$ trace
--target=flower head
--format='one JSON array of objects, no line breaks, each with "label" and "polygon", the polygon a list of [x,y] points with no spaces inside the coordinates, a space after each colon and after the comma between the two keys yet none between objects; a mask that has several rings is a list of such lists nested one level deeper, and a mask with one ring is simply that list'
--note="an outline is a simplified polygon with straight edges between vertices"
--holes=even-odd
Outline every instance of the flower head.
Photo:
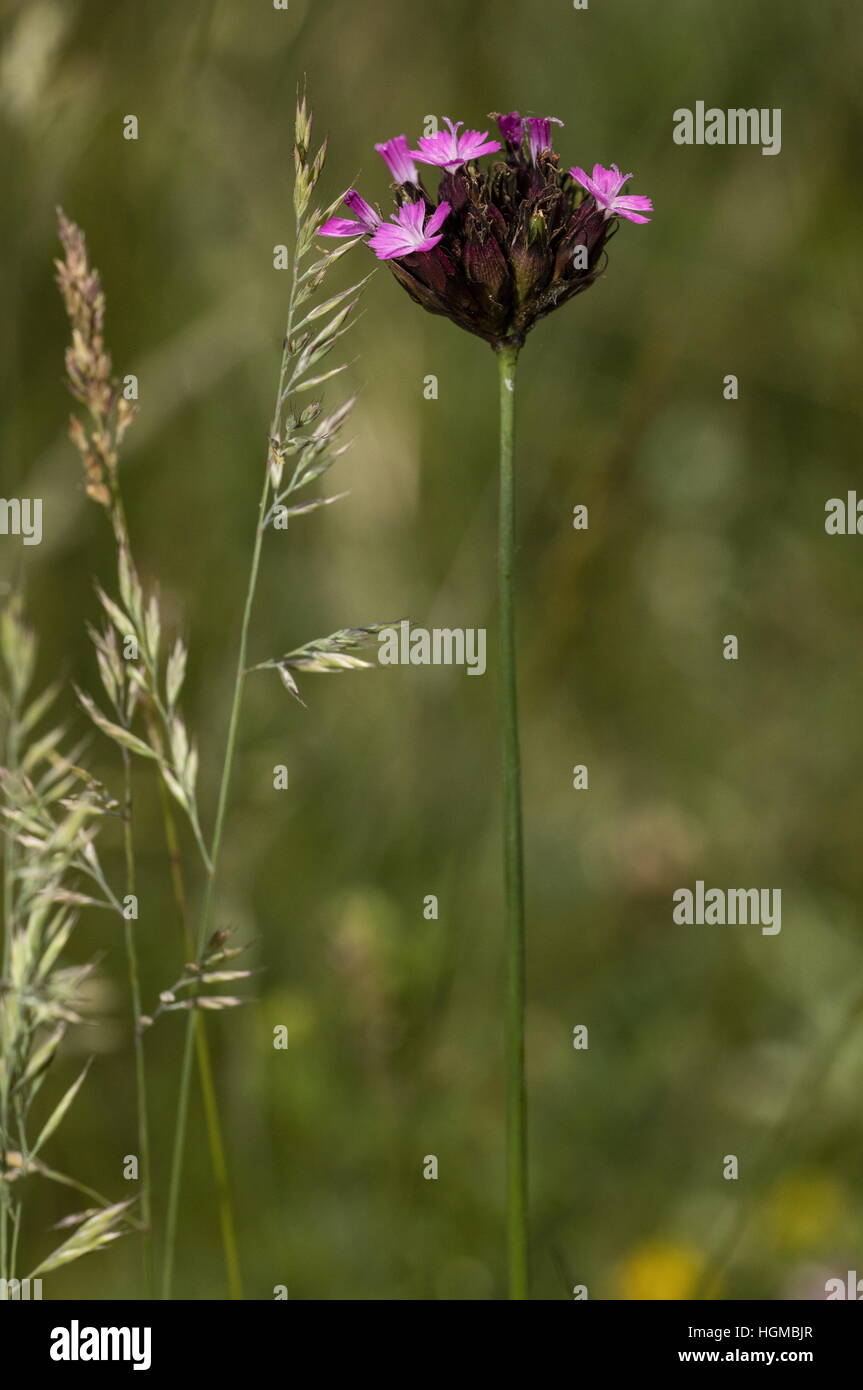
[{"label": "flower head", "polygon": [[606,219],[616,215],[636,223],[648,223],[651,219],[639,214],[643,211],[654,211],[651,199],[638,195],[621,195],[621,190],[633,175],[622,175],[614,163],[609,169],[595,163],[591,177],[580,166],[570,169],[570,175],[590,193],[598,207],[603,209]]},{"label": "flower head", "polygon": [[382,221],[380,214],[367,203],[355,189],[349,189],[344,196],[343,202],[356,215],[354,220],[335,217],[330,219],[318,228],[318,235],[341,237],[361,236],[373,232]]},{"label": "flower head", "polygon": [[444,200],[426,221],[427,208],[423,200],[403,204],[388,223],[381,222],[368,244],[379,259],[391,259],[432,250],[442,239],[442,233],[437,233],[450,212],[450,205]]},{"label": "flower head", "polygon": [[410,184],[417,185],[419,181],[418,172],[405,135],[400,135],[389,140],[375,145],[375,149],[385,161],[394,181],[399,184]]},{"label": "flower head", "polygon": [[411,152],[423,163],[442,167],[449,173],[454,172],[467,162],[478,158],[485,154],[500,151],[500,142],[488,140],[488,132],[466,130],[459,136],[458,131],[463,122],[454,123],[448,117],[444,120],[450,129],[433,135],[420,137],[418,143],[420,148]]},{"label": "flower head", "polygon": [[[376,145],[396,183],[396,209],[387,221],[352,188],[343,199],[354,219],[331,218],[319,231],[326,236],[362,236],[379,260],[386,260],[399,284],[426,310],[446,317],[496,347],[521,344],[536,322],[590,286],[604,269],[606,245],[615,228],[615,215],[640,223],[648,220],[639,210],[652,211],[650,199],[621,193],[630,176],[596,164],[590,177],[578,166],[569,173],[591,196],[579,197],[552,147],[552,125],[563,124],[553,117],[523,117],[515,111],[495,117],[507,149],[504,156],[484,169],[473,162],[484,154],[500,151],[501,144],[446,118],[447,130],[418,140],[418,150],[411,150],[404,135]],[[430,193],[417,175],[414,158],[442,169],[437,193]]]}]

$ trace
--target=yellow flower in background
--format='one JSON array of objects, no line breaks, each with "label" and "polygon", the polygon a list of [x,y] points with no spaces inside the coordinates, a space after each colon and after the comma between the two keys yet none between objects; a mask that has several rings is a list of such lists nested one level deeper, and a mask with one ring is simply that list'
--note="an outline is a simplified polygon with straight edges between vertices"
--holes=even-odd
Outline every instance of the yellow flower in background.
[{"label": "yellow flower in background", "polygon": [[703,1266],[702,1256],[695,1248],[674,1241],[657,1239],[643,1244],[635,1248],[618,1267],[616,1278],[619,1297],[627,1301],[650,1300],[685,1300],[693,1297]]},{"label": "yellow flower in background", "polygon": [[765,1200],[762,1217],[767,1233],[776,1246],[785,1251],[804,1251],[835,1234],[841,1220],[843,1201],[841,1189],[834,1181],[819,1173],[810,1172],[797,1174],[782,1179]]}]

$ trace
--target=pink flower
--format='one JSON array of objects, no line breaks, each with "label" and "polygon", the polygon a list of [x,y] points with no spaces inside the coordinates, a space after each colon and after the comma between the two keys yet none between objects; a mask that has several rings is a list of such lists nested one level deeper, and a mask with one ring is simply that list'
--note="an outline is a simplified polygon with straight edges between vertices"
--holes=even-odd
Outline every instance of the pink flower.
[{"label": "pink flower", "polygon": [[528,128],[528,139],[531,162],[535,164],[539,153],[544,150],[551,151],[552,147],[551,128],[552,122],[563,127],[563,122],[557,118],[527,118],[525,122]]},{"label": "pink flower", "polygon": [[432,136],[422,136],[418,141],[420,148],[411,152],[420,162],[442,167],[449,173],[454,172],[466,162],[500,150],[500,142],[487,140],[488,132],[466,130],[459,136],[458,131],[463,122],[454,123],[448,118],[444,118],[450,130],[439,132]]},{"label": "pink flower", "polygon": [[653,211],[652,199],[638,195],[621,195],[621,189],[632,178],[632,174],[622,175],[615,164],[609,170],[596,163],[590,176],[580,167],[571,168],[569,172],[574,179],[591,194],[599,208],[604,209],[606,219],[616,215],[637,223],[648,223],[651,219],[641,215],[639,211]]},{"label": "pink flower", "polygon": [[418,184],[418,172],[408,145],[406,136],[400,135],[385,142],[375,145],[375,149],[385,161],[395,182],[399,184]]},{"label": "pink flower", "polygon": [[426,204],[421,200],[403,204],[388,223],[381,222],[368,244],[379,259],[392,259],[418,252],[428,252],[442,240],[442,234],[436,235],[450,211],[450,204],[442,201],[425,223]]},{"label": "pink flower", "polygon": [[330,219],[318,228],[318,235],[341,237],[348,237],[364,235],[375,231],[382,220],[381,216],[366,202],[356,190],[350,188],[344,196],[343,201],[348,208],[353,211],[357,220],[353,220],[335,217]]}]

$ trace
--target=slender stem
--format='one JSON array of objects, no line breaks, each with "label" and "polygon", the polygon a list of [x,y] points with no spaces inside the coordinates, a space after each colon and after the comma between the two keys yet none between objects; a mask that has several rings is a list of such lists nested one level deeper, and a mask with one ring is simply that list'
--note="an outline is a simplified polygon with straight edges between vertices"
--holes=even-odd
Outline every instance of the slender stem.
[{"label": "slender stem", "polygon": [[[206,943],[213,905],[216,876],[218,867],[246,673],[248,636],[258,577],[266,511],[270,485],[269,471],[265,469],[263,487],[260,500],[252,559],[244,606],[234,685],[210,857],[210,866],[196,941],[196,954],[200,956]],[[188,1110],[192,1057],[196,1033],[195,1011],[190,1010],[185,1036],[166,1222],[166,1238],[162,1293],[163,1299],[170,1299],[171,1295],[178,1212]]]},{"label": "slender stem", "polygon": [[[196,941],[197,955],[201,955],[207,939],[213,905],[230,783],[247,668],[248,635],[256,591],[271,482],[269,468],[267,464],[260,497],[254,545],[244,605],[233,692],[212,842],[209,857],[210,866]],[[178,1215],[190,1087],[192,1055],[196,1031],[194,1010],[190,1010],[185,1035],[169,1189],[162,1288],[162,1299],[167,1300],[171,1298]],[[282,413],[298,282],[297,258],[294,254],[288,315],[272,424],[271,436],[277,432]],[[299,239],[299,219],[296,220],[295,247]]]},{"label": "slender stem", "polygon": [[220,1122],[212,1061],[204,1015],[196,1011],[196,1051],[200,1084],[212,1166],[216,1188],[226,1272],[231,1301],[242,1301],[244,1296],[239,1257],[239,1249],[233,1210],[230,1178]]},{"label": "slender stem", "polygon": [[[9,1262],[8,1222],[12,1205],[10,1185],[4,1177],[7,1167],[6,1155],[9,1148],[9,1090],[10,1060],[6,1062],[0,1094],[0,1278],[12,1278],[13,1269]],[[11,969],[11,955],[14,909],[14,888],[13,884],[15,847],[12,835],[4,833],[3,937],[2,980],[8,983]],[[5,744],[5,761],[8,769],[14,772],[18,761],[18,703],[10,691],[7,730]]]},{"label": "slender stem", "polygon": [[[229,1292],[232,1301],[243,1301],[243,1289],[230,1181],[220,1119],[205,1018],[203,1014],[197,1013],[196,1047],[198,1070],[212,1165],[217,1194],[223,1249]],[[178,834],[169,796],[163,780],[160,776],[158,782],[170,867],[170,876],[186,955],[191,959],[194,954],[194,945],[190,928],[187,902]]]},{"label": "slender stem", "polygon": [[[216,881],[246,673],[248,635],[258,576],[266,510],[270,484],[269,473],[266,469],[261,496],[252,559],[244,606],[234,685],[210,856],[211,868],[208,877],[195,945],[197,956],[201,955],[207,939],[211,919]],[[175,1247],[192,1063],[196,1031],[195,1011],[190,1009],[185,1035],[166,1221],[166,1237],[162,1292],[163,1300],[171,1299]]]},{"label": "slender stem", "polygon": [[[140,1171],[140,1205],[143,1234],[143,1255],[145,1294],[147,1299],[153,1299],[155,1290],[155,1268],[153,1246],[151,1184],[151,1157],[144,1043],[141,1025],[142,1008],[139,961],[133,921],[123,913],[125,945],[132,1003],[136,1085],[137,1131]],[[122,751],[124,782],[123,831],[126,895],[136,895],[136,877],[133,820],[131,756],[125,747]],[[118,479],[115,473],[110,476],[112,502],[111,519],[119,558],[122,553],[131,559],[131,541]]]},{"label": "slender stem", "polygon": [[[137,947],[133,922],[124,914],[124,933],[132,1004],[135,1059],[138,1143],[140,1166],[140,1207],[143,1226],[143,1248],[145,1291],[147,1299],[153,1299],[154,1277],[152,1234],[150,1145],[144,1046],[141,1024],[141,990]],[[127,749],[123,749],[124,789],[123,828],[127,896],[136,893],[136,879],[132,814],[131,757]]]},{"label": "slender stem", "polygon": [[242,622],[229,724],[210,855],[212,870],[208,878],[203,909],[201,915],[197,940],[197,948],[200,955],[206,942],[212,907],[216,876],[223,836],[226,810],[246,675],[248,636],[252,611],[256,592],[270,483],[269,472],[265,470],[264,483],[260,499],[253,552]]},{"label": "slender stem", "polygon": [[[4,1176],[0,1174],[0,1278],[8,1278],[10,1273],[7,1265],[8,1233],[8,1219],[10,1199],[9,1185]],[[4,1093],[0,1099],[0,1164],[5,1175],[6,1167],[6,1155],[8,1147],[8,1104],[4,1086]]]},{"label": "slender stem", "polygon": [[529,1296],[527,1133],[524,1026],[525,1004],[525,922],[520,757],[518,723],[514,593],[515,520],[514,449],[515,384],[518,347],[505,346],[498,349],[500,404],[500,479],[498,539],[500,714],[503,780],[503,854],[506,939],[505,1063],[506,1067],[507,1112],[506,1160],[508,1273],[509,1299],[524,1300]]},{"label": "slender stem", "polygon": [[11,1253],[9,1267],[9,1279],[14,1278],[17,1266],[18,1254],[18,1247],[21,1223],[22,1207],[20,1202],[14,1206],[12,1216],[12,1228],[13,1226]]},{"label": "slender stem", "polygon": [[[3,896],[4,918],[3,957],[2,971],[3,979],[7,978],[10,970],[13,923],[14,893],[13,886],[15,844],[12,835],[4,835],[4,889]],[[18,762],[18,727],[19,711],[16,704],[10,704],[5,752],[5,763],[7,770],[14,773]]]}]

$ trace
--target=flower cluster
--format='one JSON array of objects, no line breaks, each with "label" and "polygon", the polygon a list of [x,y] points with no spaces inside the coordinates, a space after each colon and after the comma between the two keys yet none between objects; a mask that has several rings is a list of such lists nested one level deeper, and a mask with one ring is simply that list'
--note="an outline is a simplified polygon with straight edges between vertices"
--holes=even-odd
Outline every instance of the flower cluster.
[{"label": "flower cluster", "polygon": [[[415,301],[431,312],[442,314],[497,348],[504,345],[520,346],[537,320],[591,285],[604,267],[604,249],[620,218],[644,224],[653,206],[649,198],[622,192],[632,175],[596,163],[590,175],[578,165],[564,172],[552,147],[552,126],[563,124],[556,118],[522,118],[518,111],[496,116],[502,140],[488,139],[488,131],[462,130],[462,123],[445,119],[446,129],[420,139],[413,150],[403,134],[375,146],[387,165],[395,185],[396,210],[387,220],[353,188],[343,198],[352,218],[331,217],[318,230],[324,236],[365,238],[378,259],[388,261],[395,276]],[[428,192],[417,165],[435,166],[442,171],[436,197]],[[486,154],[499,156],[483,169],[475,162]]]},{"label": "flower cluster", "polygon": [[135,414],[135,407],[121,395],[112,373],[112,361],[104,343],[105,300],[98,272],[89,265],[85,238],[81,230],[58,209],[59,234],[64,251],[64,259],[55,261],[57,279],[72,329],[72,341],[66,352],[67,383],[72,394],[89,411],[86,423],[74,414],[70,417],[69,435],[83,460],[87,495],[109,510],[116,483],[118,452],[124,435]]}]

